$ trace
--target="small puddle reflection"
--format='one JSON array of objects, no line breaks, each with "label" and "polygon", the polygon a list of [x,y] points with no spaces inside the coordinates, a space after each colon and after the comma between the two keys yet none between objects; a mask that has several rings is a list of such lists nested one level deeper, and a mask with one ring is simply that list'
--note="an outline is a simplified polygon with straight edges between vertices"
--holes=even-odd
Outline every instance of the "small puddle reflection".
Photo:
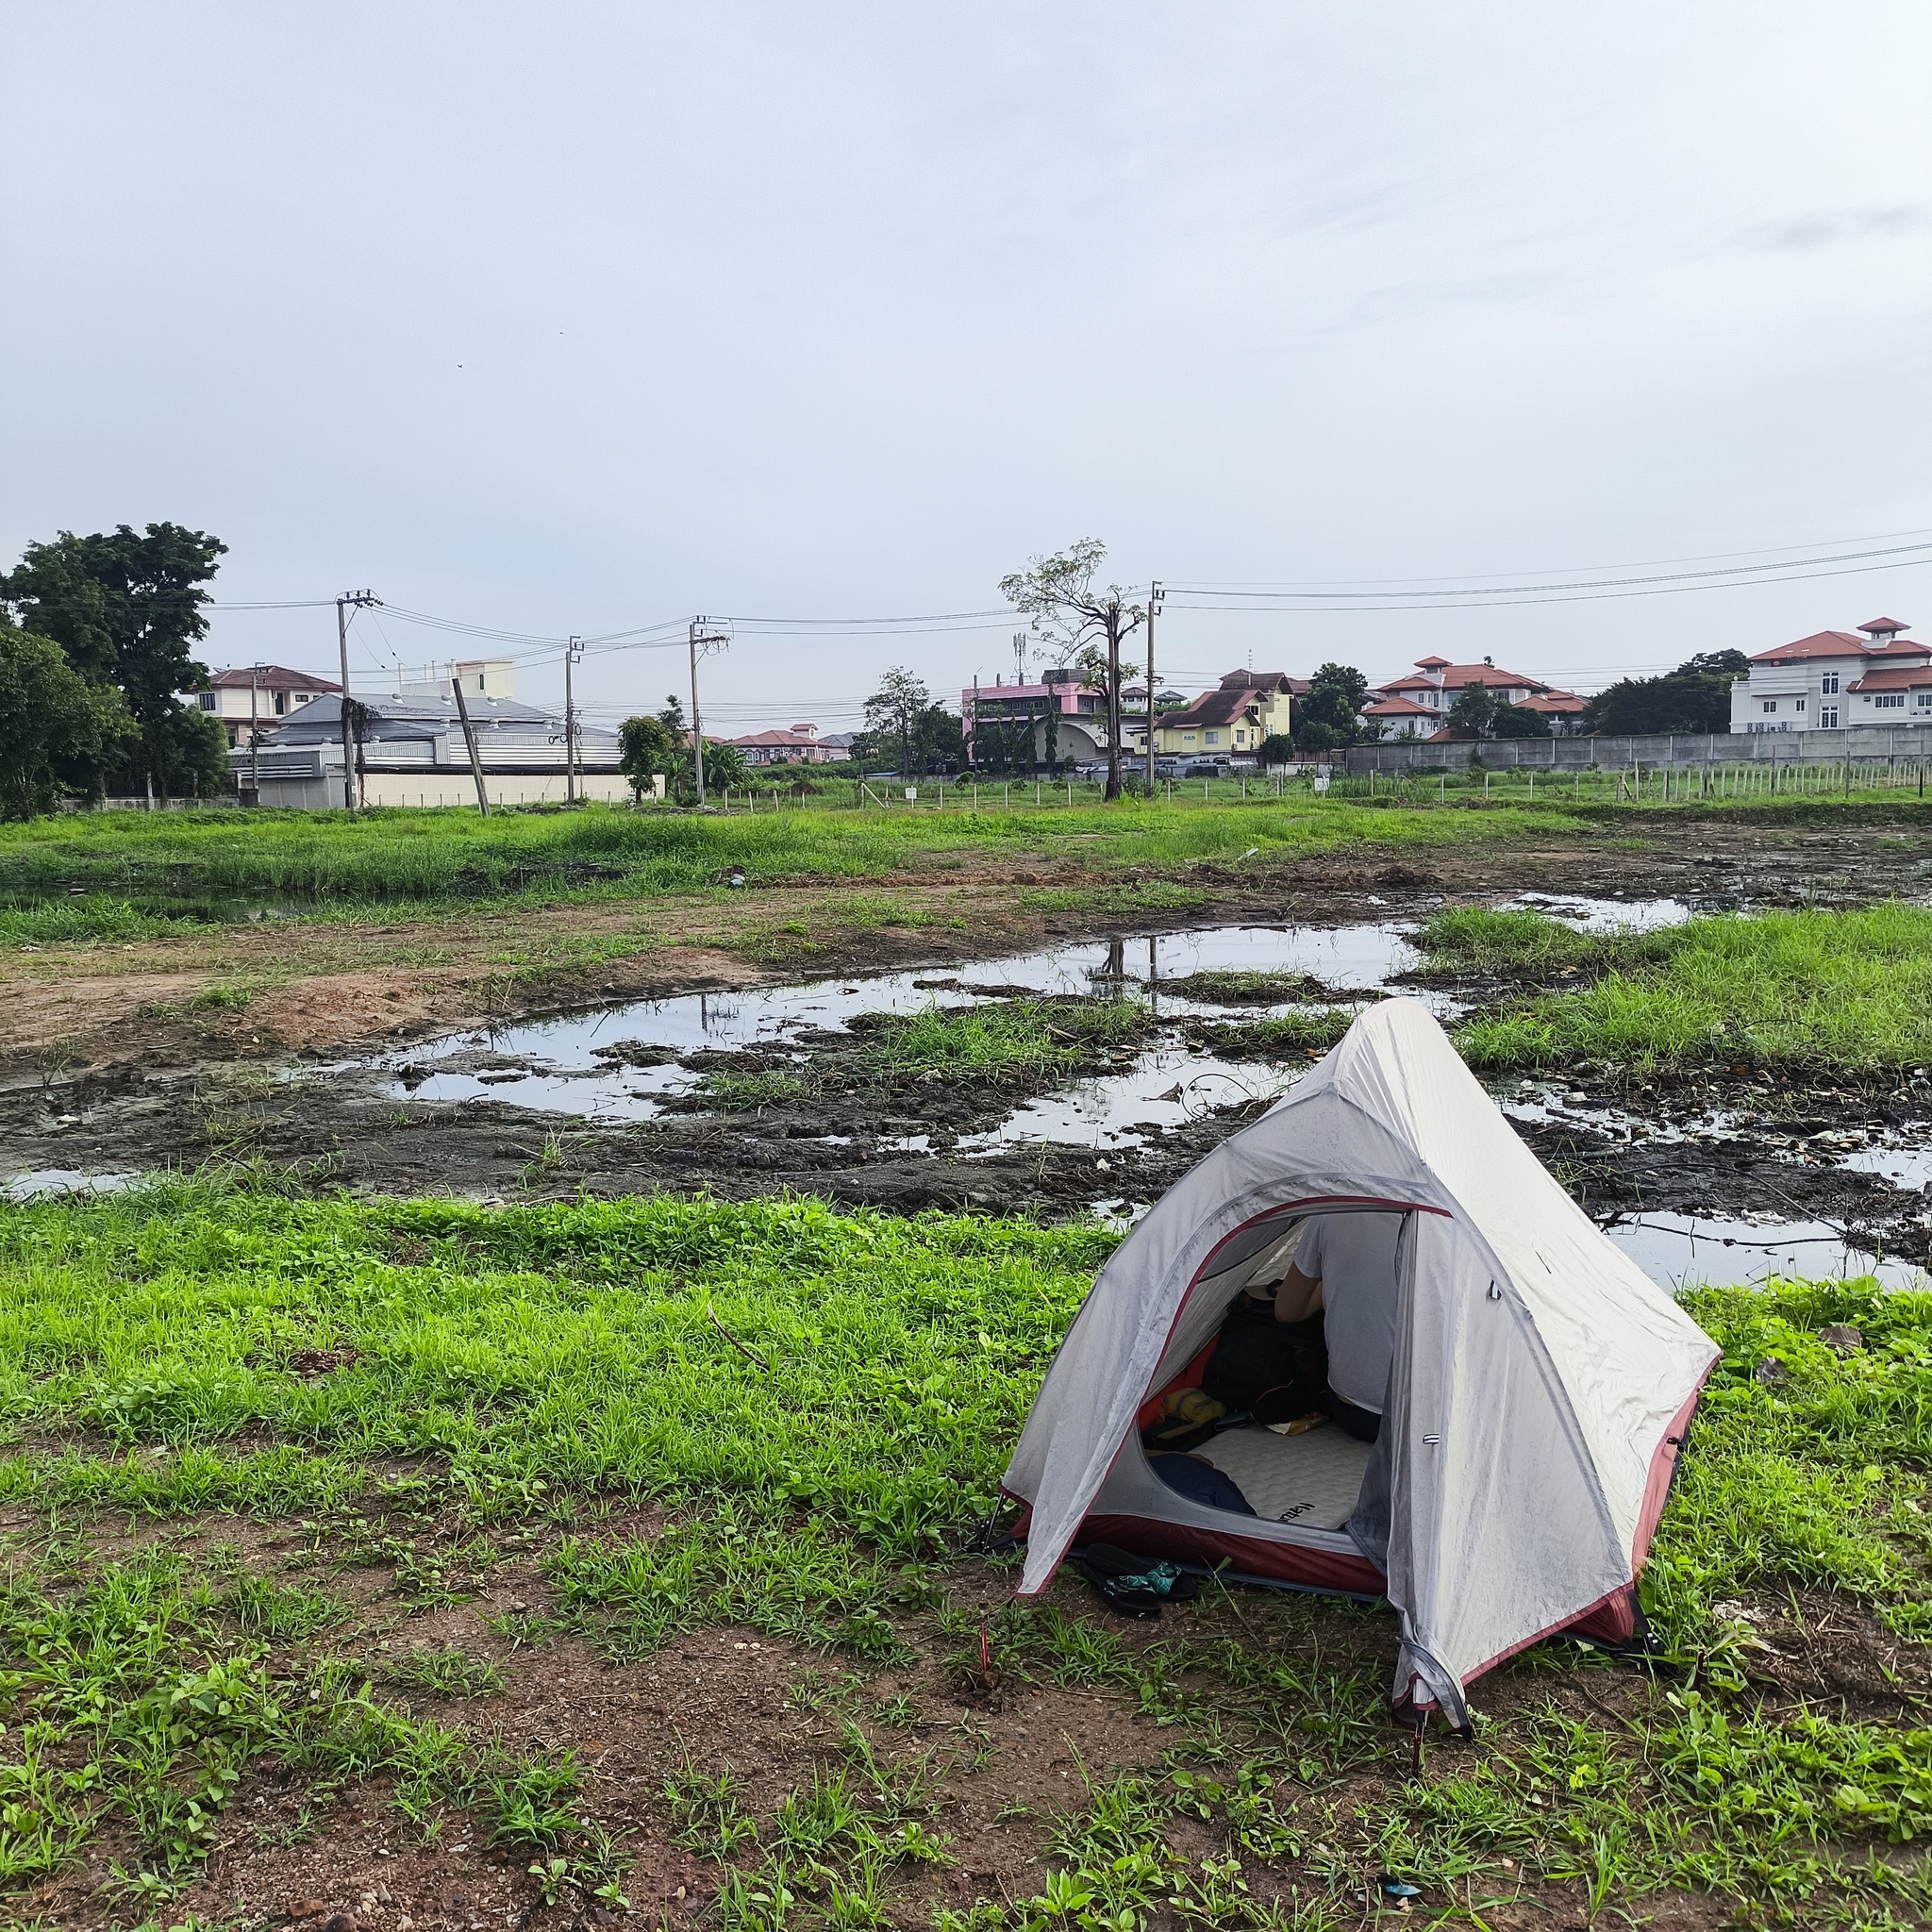
[{"label": "small puddle reflection", "polygon": [[134,1186],[143,1177],[132,1173],[89,1173],[75,1170],[43,1169],[18,1174],[0,1185],[0,1195],[12,1204],[65,1195],[92,1195],[117,1192]]},{"label": "small puddle reflection", "polygon": [[1606,1228],[1604,1233],[1659,1284],[1748,1285],[1774,1275],[1809,1279],[1872,1276],[1888,1288],[1911,1289],[1926,1286],[1924,1272],[1915,1264],[1882,1258],[1848,1244],[1840,1231],[1816,1221],[1725,1220],[1649,1211]]}]

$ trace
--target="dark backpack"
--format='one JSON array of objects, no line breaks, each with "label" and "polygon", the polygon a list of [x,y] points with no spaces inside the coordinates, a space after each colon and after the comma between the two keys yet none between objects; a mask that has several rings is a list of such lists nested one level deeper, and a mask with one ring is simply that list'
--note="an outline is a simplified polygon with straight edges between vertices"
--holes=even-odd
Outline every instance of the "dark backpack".
[{"label": "dark backpack", "polygon": [[1219,1330],[1216,1345],[1203,1374],[1202,1390],[1232,1411],[1243,1411],[1264,1425],[1292,1421],[1322,1407],[1326,1395],[1327,1362],[1322,1313],[1318,1312],[1299,1323],[1284,1324],[1275,1319],[1273,1301],[1257,1301],[1243,1292],[1231,1307]]}]

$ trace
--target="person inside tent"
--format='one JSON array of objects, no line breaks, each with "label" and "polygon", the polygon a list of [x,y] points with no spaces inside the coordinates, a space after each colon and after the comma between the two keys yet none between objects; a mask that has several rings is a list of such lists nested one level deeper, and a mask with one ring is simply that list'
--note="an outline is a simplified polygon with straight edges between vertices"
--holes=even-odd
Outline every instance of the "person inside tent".
[{"label": "person inside tent", "polygon": [[1323,1308],[1331,1418],[1347,1435],[1373,1443],[1378,1433],[1393,1354],[1398,1300],[1397,1250],[1404,1216],[1392,1212],[1322,1213],[1309,1218],[1275,1295],[1276,1321],[1295,1324]]}]

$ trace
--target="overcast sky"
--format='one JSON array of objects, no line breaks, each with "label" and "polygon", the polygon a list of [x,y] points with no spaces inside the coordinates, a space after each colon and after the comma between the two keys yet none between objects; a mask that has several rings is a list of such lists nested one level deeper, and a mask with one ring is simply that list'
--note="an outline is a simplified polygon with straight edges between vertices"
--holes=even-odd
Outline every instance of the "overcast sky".
[{"label": "overcast sky", "polygon": [[[1605,601],[1227,615],[1180,585],[1501,584],[1724,553],[1812,556],[1931,526],[1932,17],[1909,0],[1523,4],[703,4],[100,5],[6,0],[0,564],[30,539],[168,518],[225,539],[224,600],[314,599],[366,584],[393,605],[547,638],[731,613],[738,641],[707,673],[707,725],[850,724],[881,669],[904,661],[941,691],[1012,670],[1011,622],[776,638],[748,620],[988,612],[1001,575],[1082,536],[1105,539],[1121,582],[1170,584],[1158,667],[1186,689],[1241,663],[1304,674],[1333,657],[1386,676],[1425,653],[1480,657],[1588,687],[1708,647],[1756,648],[1886,611],[1932,630],[1932,569]],[[332,611],[223,612],[208,661],[332,665]],[[682,681],[682,649],[593,654],[583,696],[614,715]],[[485,647],[382,616],[357,625],[357,674]],[[522,695],[555,690],[554,653],[523,646]]]}]

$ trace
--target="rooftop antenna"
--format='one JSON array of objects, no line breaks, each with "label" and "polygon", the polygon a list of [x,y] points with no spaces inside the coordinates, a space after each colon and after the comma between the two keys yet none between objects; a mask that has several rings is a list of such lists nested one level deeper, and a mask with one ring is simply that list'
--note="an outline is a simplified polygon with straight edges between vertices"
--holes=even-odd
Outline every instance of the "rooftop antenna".
[{"label": "rooftop antenna", "polygon": [[1025,663],[1027,641],[1027,633],[1024,632],[1013,634],[1012,644],[1016,665],[1016,683],[1023,685],[1026,682],[1025,670]]}]

